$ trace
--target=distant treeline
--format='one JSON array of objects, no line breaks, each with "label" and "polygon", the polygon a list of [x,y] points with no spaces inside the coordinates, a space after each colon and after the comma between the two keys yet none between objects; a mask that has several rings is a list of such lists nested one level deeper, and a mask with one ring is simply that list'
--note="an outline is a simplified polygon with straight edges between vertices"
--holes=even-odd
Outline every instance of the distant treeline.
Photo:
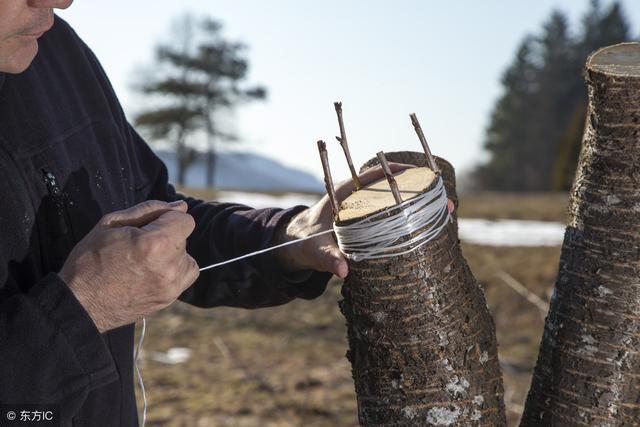
[{"label": "distant treeline", "polygon": [[538,35],[528,35],[521,43],[514,59],[502,77],[503,93],[494,106],[485,138],[484,146],[490,156],[487,162],[477,167],[472,173],[470,183],[474,188],[504,191],[557,191],[570,189],[577,164],[586,114],[587,96],[583,73],[583,69],[587,56],[596,49],[632,39],[629,24],[621,5],[617,1],[605,10],[598,1],[594,0],[582,20],[578,34],[572,36],[566,15],[560,11],[554,11]]}]

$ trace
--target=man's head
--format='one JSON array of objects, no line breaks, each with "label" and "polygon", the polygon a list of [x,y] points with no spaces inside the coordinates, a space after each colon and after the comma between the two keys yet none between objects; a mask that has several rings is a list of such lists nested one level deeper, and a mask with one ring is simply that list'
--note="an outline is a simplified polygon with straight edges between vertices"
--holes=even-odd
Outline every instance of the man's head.
[{"label": "man's head", "polygon": [[28,67],[36,56],[38,49],[38,43],[37,39],[53,25],[53,8],[59,8],[63,9],[69,7],[73,0],[0,0],[0,72],[13,73],[20,73]]}]

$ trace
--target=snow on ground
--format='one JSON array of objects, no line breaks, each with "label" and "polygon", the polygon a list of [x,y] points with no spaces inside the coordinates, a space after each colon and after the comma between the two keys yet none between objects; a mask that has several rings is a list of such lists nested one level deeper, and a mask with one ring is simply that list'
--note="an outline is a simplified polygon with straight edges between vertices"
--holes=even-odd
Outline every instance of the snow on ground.
[{"label": "snow on ground", "polygon": [[[495,220],[460,218],[459,223],[459,235],[461,240],[469,243],[490,246],[560,246],[563,240],[565,225],[558,222],[552,222],[504,219],[500,220]],[[242,203],[256,208],[273,207],[280,207],[284,208],[296,205],[309,205],[315,203],[320,196],[291,193],[286,193],[281,196],[277,196],[259,193],[229,192],[220,192],[216,200],[226,202]]]},{"label": "snow on ground", "polygon": [[262,193],[234,192],[221,191],[216,194],[216,201],[238,203],[244,204],[256,208],[276,207],[283,208],[288,208],[297,205],[311,205],[320,199],[319,195],[292,193],[288,193],[278,196]]},{"label": "snow on ground", "polygon": [[504,219],[500,220],[493,220],[461,218],[459,222],[459,236],[462,241],[474,244],[490,246],[558,246],[562,244],[564,236],[565,225],[558,222],[515,220]]}]

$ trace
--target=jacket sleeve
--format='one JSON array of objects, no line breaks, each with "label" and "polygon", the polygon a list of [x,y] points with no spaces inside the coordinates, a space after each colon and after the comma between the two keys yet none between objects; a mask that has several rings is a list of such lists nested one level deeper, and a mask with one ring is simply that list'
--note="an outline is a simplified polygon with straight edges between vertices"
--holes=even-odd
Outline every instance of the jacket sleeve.
[{"label": "jacket sleeve", "polygon": [[34,254],[38,245],[33,224],[37,208],[31,200],[28,189],[7,153],[0,148],[0,194],[3,204],[0,214],[0,248],[0,404],[55,404],[63,426],[67,424],[83,403],[90,391],[117,379],[118,375],[112,358],[102,337],[87,313],[61,278],[55,272],[40,276],[37,258]]},{"label": "jacket sleeve", "polygon": [[[189,213],[195,218],[196,228],[188,240],[187,250],[202,267],[266,248],[273,244],[276,232],[287,224],[292,217],[307,207],[298,205],[289,209],[255,209],[239,204],[207,202],[177,193],[168,180],[167,168],[130,125],[127,131],[135,147],[137,159],[151,183],[147,198],[170,201],[182,199],[189,204]],[[227,306],[254,308],[280,305],[297,298],[311,299],[323,294],[331,274],[311,271],[284,274],[271,251],[254,257],[202,272],[198,280],[181,296],[181,300],[200,307]]]}]

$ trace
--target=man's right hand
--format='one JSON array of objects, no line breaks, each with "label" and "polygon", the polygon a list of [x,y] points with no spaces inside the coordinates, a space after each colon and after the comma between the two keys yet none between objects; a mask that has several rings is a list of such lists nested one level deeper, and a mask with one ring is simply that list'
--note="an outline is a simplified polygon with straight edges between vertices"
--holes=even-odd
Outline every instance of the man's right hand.
[{"label": "man's right hand", "polygon": [[171,203],[159,201],[147,201],[127,209],[105,215],[93,229],[74,247],[59,274],[91,317],[101,333],[133,322],[174,302],[199,276],[198,264],[186,251],[186,239],[196,226],[193,219],[187,212],[187,204],[182,201]]}]

